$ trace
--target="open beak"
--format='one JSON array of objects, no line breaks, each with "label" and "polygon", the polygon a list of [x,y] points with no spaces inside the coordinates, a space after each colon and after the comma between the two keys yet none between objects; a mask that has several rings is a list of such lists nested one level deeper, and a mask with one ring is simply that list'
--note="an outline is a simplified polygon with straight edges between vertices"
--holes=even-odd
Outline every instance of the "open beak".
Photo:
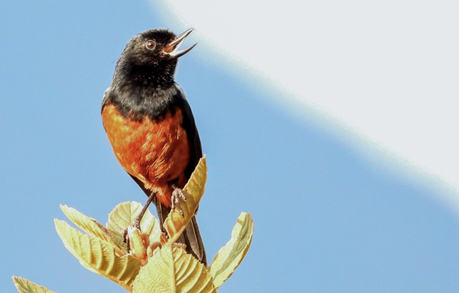
[{"label": "open beak", "polygon": [[179,48],[181,44],[185,39],[193,30],[194,29],[190,28],[178,36],[163,49],[163,52],[173,58],[177,58],[185,54],[195,47],[197,45],[195,44],[188,48],[187,49],[179,50]]}]

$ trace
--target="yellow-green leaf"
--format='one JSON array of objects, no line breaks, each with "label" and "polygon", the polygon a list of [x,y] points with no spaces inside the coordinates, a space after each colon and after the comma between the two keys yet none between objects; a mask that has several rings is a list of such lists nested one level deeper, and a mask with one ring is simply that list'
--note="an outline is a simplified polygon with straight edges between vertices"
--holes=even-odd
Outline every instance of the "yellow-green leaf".
[{"label": "yellow-green leaf", "polygon": [[146,266],[142,267],[136,279],[133,284],[133,293],[148,293],[152,292],[173,293],[177,292],[184,293],[210,293],[208,292],[216,293],[217,291],[209,274],[205,266],[198,261],[193,257],[185,252],[182,248],[169,246],[164,247],[156,250]]},{"label": "yellow-green leaf", "polygon": [[[122,247],[126,248],[126,244],[124,242],[122,233],[124,229],[125,229],[133,223],[139,214],[143,207],[140,203],[136,202],[123,202],[125,203],[118,204],[110,214],[106,226],[113,239]],[[145,233],[149,235],[149,239],[151,243],[160,240],[160,230],[159,223],[148,209],[142,219],[140,226],[142,233]]]},{"label": "yellow-green leaf", "polygon": [[194,216],[200,201],[204,194],[206,181],[207,181],[207,169],[206,158],[202,157],[199,161],[189,180],[183,189],[183,192],[187,198],[187,200],[180,199],[182,210],[184,215],[181,214],[179,208],[172,210],[164,223],[164,227],[169,237],[168,244],[176,243],[175,242],[186,227],[193,216]]},{"label": "yellow-green leaf", "polygon": [[58,234],[62,240],[65,246],[80,262],[87,269],[111,280],[115,282],[127,290],[132,291],[132,284],[140,269],[140,264],[138,260],[129,255],[119,256],[115,253],[115,249],[104,241],[94,237],[85,234],[70,226],[67,222],[55,219],[55,226]]},{"label": "yellow-green leaf", "polygon": [[42,286],[40,286],[26,279],[14,276],[13,277],[13,281],[19,293],[56,293],[53,291],[49,290],[46,288]]},{"label": "yellow-green leaf", "polygon": [[82,230],[88,234],[108,243],[114,247],[119,255],[123,255],[128,254],[111,236],[108,230],[101,224],[94,219],[89,217],[85,215],[73,208],[71,208],[65,205],[61,205],[60,207],[63,212],[72,222]]},{"label": "yellow-green leaf", "polygon": [[225,246],[220,249],[213,259],[209,268],[209,272],[213,278],[216,288],[218,288],[231,276],[242,261],[246,254],[250,246],[253,237],[254,227],[254,223],[249,213],[242,213],[238,218],[237,222],[232,231],[231,239]]}]

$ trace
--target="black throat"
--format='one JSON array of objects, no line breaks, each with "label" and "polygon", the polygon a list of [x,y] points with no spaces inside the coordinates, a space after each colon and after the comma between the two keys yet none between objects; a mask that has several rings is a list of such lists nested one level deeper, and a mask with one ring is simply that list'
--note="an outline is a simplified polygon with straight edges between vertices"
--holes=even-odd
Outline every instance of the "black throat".
[{"label": "black throat", "polygon": [[110,88],[106,91],[103,103],[103,107],[106,105],[113,104],[122,116],[128,119],[136,121],[140,121],[147,117],[155,121],[162,120],[167,113],[175,114],[175,107],[179,101],[181,92],[172,77],[168,78],[165,76],[159,76],[147,71],[136,71],[135,74],[130,74],[131,77],[115,75]]},{"label": "black throat", "polygon": [[115,105],[122,116],[131,120],[140,121],[146,116],[153,120],[160,120],[169,112],[174,113],[177,100],[177,95],[180,95],[180,91],[174,81],[174,76],[177,60],[159,60],[149,63],[138,63],[130,58],[122,58],[117,63],[112,83],[105,94],[103,105],[111,104]]}]

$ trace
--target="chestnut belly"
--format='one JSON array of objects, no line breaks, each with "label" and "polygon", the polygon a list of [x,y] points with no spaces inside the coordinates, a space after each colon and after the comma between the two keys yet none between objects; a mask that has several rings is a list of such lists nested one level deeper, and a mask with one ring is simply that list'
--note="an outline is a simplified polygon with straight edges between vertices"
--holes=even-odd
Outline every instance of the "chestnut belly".
[{"label": "chestnut belly", "polygon": [[102,116],[104,127],[116,157],[123,168],[131,175],[137,178],[144,184],[144,188],[152,192],[156,192],[160,202],[169,207],[171,195],[173,190],[170,185],[173,181],[177,186],[181,188],[185,185],[187,178],[185,178],[184,171],[188,164],[190,159],[190,148],[188,138],[185,130],[182,126],[183,121],[183,117],[181,109],[177,107],[174,114],[168,112],[160,121],[153,121],[146,116],[142,121],[132,121],[121,116],[114,105],[108,105],[103,108]]}]

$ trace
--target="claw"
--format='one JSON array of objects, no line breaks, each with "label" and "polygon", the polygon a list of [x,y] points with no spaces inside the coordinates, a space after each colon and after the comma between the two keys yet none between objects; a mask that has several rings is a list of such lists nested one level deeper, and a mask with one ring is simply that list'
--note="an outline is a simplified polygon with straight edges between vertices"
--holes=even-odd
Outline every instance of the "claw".
[{"label": "claw", "polygon": [[[149,197],[146,202],[143,208],[139,214],[131,225],[131,227],[136,228],[141,232],[140,223],[149,206],[154,199],[154,198],[156,194],[154,191]],[[128,250],[129,252],[130,250],[130,241],[128,231],[128,227],[122,231],[123,239],[123,241],[127,244]]]},{"label": "claw", "polygon": [[177,205],[182,216],[183,217],[184,217],[184,213],[182,207],[181,208],[180,198],[186,201],[188,199],[184,194],[182,190],[182,189],[172,186],[174,189],[174,191],[172,193],[171,202],[171,206],[172,210],[176,208]]},{"label": "claw", "polygon": [[126,243],[128,252],[130,252],[130,239],[128,233],[128,228],[126,228],[122,230],[122,234],[124,243]]}]

